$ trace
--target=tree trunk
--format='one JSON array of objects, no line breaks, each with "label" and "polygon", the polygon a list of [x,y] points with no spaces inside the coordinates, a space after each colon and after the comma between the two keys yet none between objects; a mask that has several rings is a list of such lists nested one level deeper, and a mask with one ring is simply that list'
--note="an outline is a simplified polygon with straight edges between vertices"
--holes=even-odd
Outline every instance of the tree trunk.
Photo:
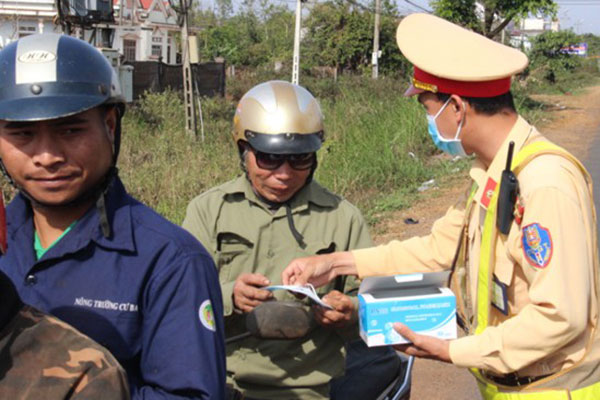
[{"label": "tree trunk", "polygon": [[494,19],[494,10],[487,6],[484,6],[484,28],[483,26],[484,34],[485,36],[489,37],[489,33],[491,32]]}]

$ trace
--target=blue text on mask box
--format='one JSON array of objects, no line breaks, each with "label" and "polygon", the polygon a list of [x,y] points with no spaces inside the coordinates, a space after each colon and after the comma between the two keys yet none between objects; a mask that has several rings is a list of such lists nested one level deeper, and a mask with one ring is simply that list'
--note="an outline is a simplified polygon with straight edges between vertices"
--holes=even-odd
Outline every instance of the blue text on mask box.
[{"label": "blue text on mask box", "polygon": [[359,291],[359,321],[360,335],[369,347],[407,343],[408,341],[397,333],[393,328],[393,324],[397,322],[404,324],[417,333],[443,339],[453,339],[457,338],[456,317],[456,301],[455,296],[450,289],[443,287],[448,277],[448,272],[435,272],[433,273],[399,275],[384,277],[371,277],[363,279]]}]

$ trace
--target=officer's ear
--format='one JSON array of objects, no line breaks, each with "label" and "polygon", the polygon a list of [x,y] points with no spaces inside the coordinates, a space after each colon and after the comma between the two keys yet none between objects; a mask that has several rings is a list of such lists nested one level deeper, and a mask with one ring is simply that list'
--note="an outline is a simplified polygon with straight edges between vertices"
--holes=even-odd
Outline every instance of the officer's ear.
[{"label": "officer's ear", "polygon": [[458,112],[462,111],[463,104],[463,100],[460,96],[453,94],[450,98],[450,103],[449,105],[453,111],[454,112]]},{"label": "officer's ear", "polygon": [[464,118],[467,112],[468,108],[468,102],[460,96],[453,94],[450,98],[450,102],[449,106],[454,113],[457,121]]}]

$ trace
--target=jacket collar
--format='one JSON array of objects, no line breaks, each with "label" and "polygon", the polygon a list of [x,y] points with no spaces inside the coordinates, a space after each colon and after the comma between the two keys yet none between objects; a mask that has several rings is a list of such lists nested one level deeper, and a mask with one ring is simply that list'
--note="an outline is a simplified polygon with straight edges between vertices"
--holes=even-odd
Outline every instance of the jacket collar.
[{"label": "jacket collar", "polygon": [[[45,260],[61,256],[68,253],[73,253],[88,245],[92,241],[104,248],[120,251],[135,251],[136,247],[134,242],[131,210],[134,200],[127,194],[123,185],[119,178],[115,177],[106,194],[106,207],[108,219],[112,233],[111,237],[105,238],[100,227],[99,216],[95,204],[80,218],[75,226],[54,246],[45,253],[41,260]],[[19,193],[7,208],[8,234],[12,242],[24,241],[24,248],[33,247],[33,213],[29,201]]]},{"label": "jacket collar", "polygon": [[[302,211],[308,208],[310,202],[320,207],[331,208],[337,206],[334,197],[330,195],[313,179],[310,183],[306,185],[289,200],[288,203],[294,213]],[[226,195],[243,195],[249,201],[265,209],[269,208],[264,201],[259,198],[254,191],[248,179],[242,175],[223,188]]]}]

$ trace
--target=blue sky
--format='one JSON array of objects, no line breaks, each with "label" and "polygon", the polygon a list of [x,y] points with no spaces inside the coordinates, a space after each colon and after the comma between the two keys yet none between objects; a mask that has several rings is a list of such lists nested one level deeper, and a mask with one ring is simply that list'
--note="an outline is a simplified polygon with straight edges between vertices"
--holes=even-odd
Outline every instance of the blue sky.
[{"label": "blue sky", "polygon": [[[592,33],[596,35],[600,35],[600,0],[554,0],[559,6],[558,16],[561,24],[561,29],[565,29],[572,28],[577,34],[586,33]],[[397,0],[400,11],[409,10],[419,10],[408,3],[413,3],[423,7],[428,8],[429,0],[412,0],[408,1],[402,0]]]},{"label": "blue sky", "polygon": [[[559,6],[559,17],[562,29],[572,28],[577,33],[593,33],[600,36],[600,0],[555,0]],[[396,0],[400,12],[405,13],[419,11],[419,6],[429,9],[429,0]],[[291,8],[295,7],[295,0],[269,0],[278,3],[288,4]],[[198,0],[202,7],[209,7],[214,4],[214,0]],[[235,6],[241,4],[242,0],[232,0]],[[367,3],[369,0],[359,0],[363,3]],[[324,0],[309,0],[311,2]],[[416,4],[416,7],[410,4],[411,3]]]}]

